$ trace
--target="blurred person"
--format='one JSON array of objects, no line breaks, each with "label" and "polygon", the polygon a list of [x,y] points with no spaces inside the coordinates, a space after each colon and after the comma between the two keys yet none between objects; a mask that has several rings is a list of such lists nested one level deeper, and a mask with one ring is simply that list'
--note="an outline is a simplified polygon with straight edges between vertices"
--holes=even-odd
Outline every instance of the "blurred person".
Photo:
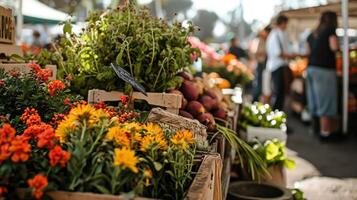
[{"label": "blurred person", "polygon": [[32,35],[33,38],[31,46],[31,52],[33,55],[37,55],[41,52],[42,46],[40,38],[41,38],[41,35],[39,31],[34,31]]},{"label": "blurred person", "polygon": [[258,37],[258,42],[255,53],[255,57],[257,61],[257,63],[255,73],[255,79],[253,83],[253,92],[252,90],[253,101],[259,101],[259,99],[262,93],[263,71],[265,69],[266,65],[267,54],[266,53],[266,40],[271,30],[270,26],[268,26],[259,32]]},{"label": "blurred person", "polygon": [[288,35],[286,31],[288,23],[288,18],[283,15],[279,15],[276,20],[276,25],[274,29],[270,33],[267,39],[266,46],[267,57],[267,61],[266,68],[271,72],[272,86],[272,105],[273,109],[284,110],[285,96],[286,91],[288,91],[290,86],[291,71],[289,72],[288,60],[296,57],[296,55],[289,53],[289,40]]},{"label": "blurred person", "polygon": [[310,34],[307,40],[307,52],[309,55],[309,61],[307,71],[307,95],[309,110],[313,117],[313,126],[314,132],[319,133],[321,140],[326,139],[336,135],[334,125],[336,125],[335,118],[337,114],[337,83],[336,60],[335,54],[339,49],[338,39],[336,35],[337,21],[337,16],[335,12],[329,11],[322,13],[319,24],[315,30]]},{"label": "blurred person", "polygon": [[238,60],[239,58],[239,60],[243,58],[246,59],[248,59],[248,55],[246,51],[242,48],[241,48],[238,38],[235,38],[235,37],[231,39],[230,43],[230,47],[228,53],[235,55]]},{"label": "blurred person", "polygon": [[31,47],[35,47],[40,48],[42,47],[40,37],[41,39],[41,35],[39,31],[33,31],[32,38],[32,42]]}]

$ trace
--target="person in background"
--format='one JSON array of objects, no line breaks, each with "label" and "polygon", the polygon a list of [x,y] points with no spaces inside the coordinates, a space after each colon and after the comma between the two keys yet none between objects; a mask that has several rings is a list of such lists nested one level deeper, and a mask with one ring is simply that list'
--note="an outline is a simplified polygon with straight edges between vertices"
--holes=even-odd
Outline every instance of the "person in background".
[{"label": "person in background", "polygon": [[289,87],[291,87],[287,83],[287,78],[288,73],[286,73],[289,69],[288,64],[288,60],[296,57],[296,55],[289,53],[289,42],[288,35],[286,31],[288,23],[288,19],[285,15],[281,15],[277,17],[276,26],[270,33],[267,39],[266,49],[267,55],[267,61],[266,68],[271,72],[272,86],[272,105],[273,109],[283,110],[285,101],[285,94]]},{"label": "person in background", "polygon": [[42,48],[41,42],[40,37],[41,39],[41,35],[39,31],[33,31],[32,38],[33,36],[33,38],[32,42],[31,47]]},{"label": "person in background", "polygon": [[310,34],[307,40],[307,52],[309,56],[309,61],[307,71],[307,95],[309,110],[314,119],[313,122],[314,132],[318,133],[322,140],[336,136],[334,133],[335,129],[335,118],[337,114],[337,84],[336,61],[335,54],[339,49],[338,39],[336,35],[337,21],[337,14],[329,11],[322,13],[319,24],[314,32]]},{"label": "person in background", "polygon": [[258,37],[258,44],[256,49],[255,56],[257,63],[255,75],[255,79],[253,83],[253,90],[252,94],[253,98],[253,101],[259,101],[262,91],[262,82],[263,70],[265,69],[267,56],[266,53],[266,40],[271,30],[270,26],[268,26],[259,32]]},{"label": "person in background", "polygon": [[235,55],[238,60],[239,58],[239,60],[243,58],[244,59],[248,59],[248,55],[246,51],[240,47],[238,38],[232,38],[230,42],[230,47],[228,53]]}]

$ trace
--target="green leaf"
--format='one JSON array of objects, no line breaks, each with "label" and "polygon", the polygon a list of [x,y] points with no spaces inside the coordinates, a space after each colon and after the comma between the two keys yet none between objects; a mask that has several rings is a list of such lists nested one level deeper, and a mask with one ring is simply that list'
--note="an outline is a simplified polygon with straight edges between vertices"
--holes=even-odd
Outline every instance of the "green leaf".
[{"label": "green leaf", "polygon": [[72,33],[72,26],[70,21],[66,21],[63,27],[63,33],[65,34],[66,33],[70,33],[68,34]]},{"label": "green leaf", "polygon": [[103,186],[102,186],[98,184],[92,184],[94,188],[95,187],[101,194],[111,194],[111,192]]}]

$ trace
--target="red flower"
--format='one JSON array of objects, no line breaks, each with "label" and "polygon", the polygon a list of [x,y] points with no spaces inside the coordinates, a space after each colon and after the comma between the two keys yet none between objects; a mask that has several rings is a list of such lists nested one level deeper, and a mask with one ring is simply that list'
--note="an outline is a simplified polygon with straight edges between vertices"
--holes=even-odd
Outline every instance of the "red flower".
[{"label": "red flower", "polygon": [[66,105],[67,105],[71,106],[72,104],[70,99],[69,98],[65,98],[67,99],[64,99],[63,103]]},{"label": "red flower", "polygon": [[8,124],[4,124],[0,129],[0,163],[3,161],[8,159],[11,155],[10,146],[11,142],[15,137],[16,130],[13,128]]},{"label": "red flower", "polygon": [[0,87],[6,86],[5,85],[5,81],[1,79],[0,82]]},{"label": "red flower", "polygon": [[129,104],[128,103],[129,98],[128,97],[123,95],[123,96],[120,97],[120,101],[125,105]]},{"label": "red flower", "polygon": [[47,129],[43,132],[38,135],[38,139],[37,146],[38,148],[42,148],[47,147],[49,149],[50,149],[54,148],[55,144],[55,133],[52,127],[49,129]]},{"label": "red flower", "polygon": [[101,102],[94,104],[93,105],[94,108],[97,109],[106,109],[107,106],[106,106],[105,102],[101,101]]},{"label": "red flower", "polygon": [[54,114],[54,115],[51,120],[51,125],[53,125],[54,127],[58,127],[57,126],[65,117],[65,115],[63,114]]},{"label": "red flower", "polygon": [[6,187],[0,186],[0,197],[3,197],[8,191]]},{"label": "red flower", "polygon": [[13,153],[12,154],[11,160],[16,163],[21,161],[24,162],[28,160],[29,159],[29,155],[31,151],[31,147],[29,143],[24,138],[20,136],[16,136],[12,142],[11,141],[11,146],[9,147],[9,151]]},{"label": "red flower", "polygon": [[66,85],[60,80],[55,80],[51,81],[48,85],[48,91],[51,96],[55,96],[57,91],[59,90],[62,91],[66,88]]},{"label": "red flower", "polygon": [[28,182],[29,187],[32,188],[32,196],[36,199],[41,199],[44,193],[43,190],[47,187],[48,183],[47,177],[43,175],[39,174],[32,179],[29,179]]},{"label": "red flower", "polygon": [[53,167],[60,163],[61,167],[65,167],[67,163],[71,156],[72,155],[68,152],[64,150],[59,146],[55,146],[49,153],[49,157],[51,166]]},{"label": "red flower", "polygon": [[33,70],[37,78],[42,81],[46,83],[48,82],[50,76],[51,77],[52,75],[52,70],[50,69],[42,69],[39,64],[34,63],[30,63],[28,66]]},{"label": "red flower", "polygon": [[24,112],[20,118],[21,121],[25,122],[28,127],[36,124],[40,124],[42,121],[42,120],[36,109],[33,108],[29,109],[31,108],[26,108]]},{"label": "red flower", "polygon": [[14,139],[16,132],[17,131],[13,128],[12,128],[10,124],[4,124],[0,129],[0,144],[10,142]]}]

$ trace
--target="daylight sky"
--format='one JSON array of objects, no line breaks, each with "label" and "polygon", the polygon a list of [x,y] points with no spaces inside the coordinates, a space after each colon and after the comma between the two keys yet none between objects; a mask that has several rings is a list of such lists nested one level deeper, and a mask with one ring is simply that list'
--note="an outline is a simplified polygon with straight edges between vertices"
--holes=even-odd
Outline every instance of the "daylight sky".
[{"label": "daylight sky", "polygon": [[[250,22],[255,19],[263,22],[267,24],[274,13],[274,8],[276,4],[280,2],[279,0],[242,0],[243,11],[244,15],[243,16],[246,21]],[[194,9],[205,9],[215,11],[219,16],[223,17],[230,11],[239,6],[241,0],[193,0],[194,3],[193,6]]]}]

